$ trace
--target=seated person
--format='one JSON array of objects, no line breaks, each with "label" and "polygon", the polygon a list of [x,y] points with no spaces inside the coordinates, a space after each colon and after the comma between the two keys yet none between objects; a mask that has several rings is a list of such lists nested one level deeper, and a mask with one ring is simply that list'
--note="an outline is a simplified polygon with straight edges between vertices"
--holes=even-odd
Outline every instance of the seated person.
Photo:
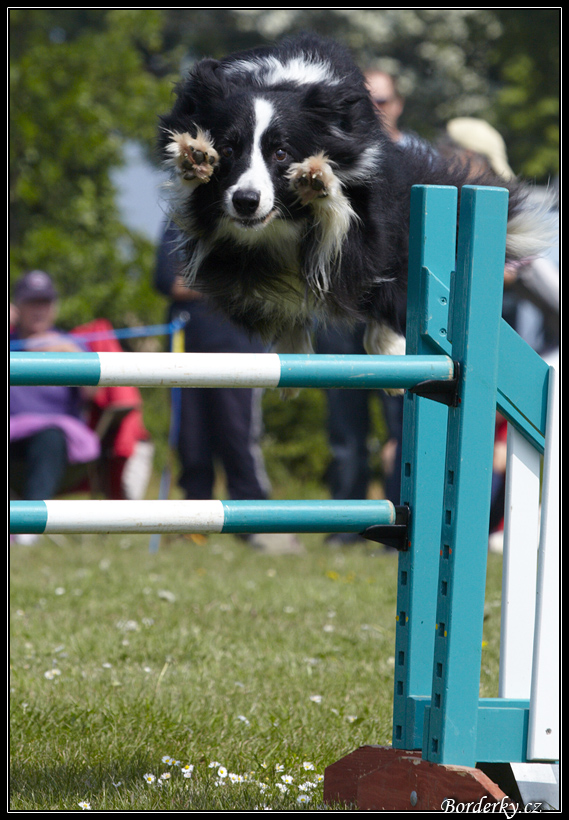
[{"label": "seated person", "polygon": [[[90,399],[97,389],[66,386],[40,386],[10,386],[10,485],[23,499],[38,500],[53,498],[62,488],[68,465],[89,463],[98,458],[100,453],[99,439],[83,420],[82,413],[86,401]],[[54,325],[57,309],[57,294],[52,281],[46,272],[35,270],[24,275],[16,284],[14,292],[14,322],[10,334],[10,342],[18,342],[18,349],[50,351],[79,351],[83,349],[73,338],[56,329]]]}]

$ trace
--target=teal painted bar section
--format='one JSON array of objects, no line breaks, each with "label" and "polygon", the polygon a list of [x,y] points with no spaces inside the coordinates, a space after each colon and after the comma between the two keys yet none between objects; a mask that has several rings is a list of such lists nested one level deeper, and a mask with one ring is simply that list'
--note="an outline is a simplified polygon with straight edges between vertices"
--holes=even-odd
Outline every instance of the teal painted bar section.
[{"label": "teal painted bar section", "polygon": [[222,501],[225,518],[222,533],[239,533],[262,532],[268,533],[301,532],[327,533],[332,532],[361,532],[372,525],[389,525],[395,523],[396,512],[393,504],[386,500],[349,500],[251,501]]},{"label": "teal painted bar section", "polygon": [[385,387],[408,388],[427,380],[450,381],[454,376],[454,367],[452,361],[448,356],[436,355],[412,356],[368,356],[316,354],[280,355],[281,367],[280,387],[358,388],[371,389]]},{"label": "teal painted bar section", "polygon": [[[516,762],[527,762],[527,748],[529,717],[529,700],[524,700],[493,698],[479,699],[477,711],[477,726],[475,758],[477,763]],[[429,726],[431,710],[430,703],[418,703],[417,706],[423,706],[425,717],[425,727]]]},{"label": "teal painted bar section", "polygon": [[[502,319],[500,324],[498,386],[497,405],[500,412],[539,452],[543,454],[547,405],[548,367],[545,361]],[[448,312],[450,301],[450,287],[446,285],[427,267],[423,267],[421,283],[422,314],[420,318],[420,333],[429,350],[438,350],[445,355],[451,355],[452,350],[449,338],[449,323]],[[407,351],[412,352],[411,338],[416,331],[414,325],[407,330]],[[438,243],[436,248],[442,250],[444,244]]]},{"label": "teal painted bar section", "polygon": [[479,700],[476,751],[476,762],[526,762],[529,719],[529,700],[515,700],[495,698],[488,698]]},{"label": "teal painted bar section", "polygon": [[[299,387],[372,389],[384,387],[409,388],[423,381],[431,380],[450,381],[454,375],[453,361],[447,356],[441,355],[407,356],[393,356],[299,355],[280,356],[281,372],[279,387]],[[11,352],[10,357],[10,378],[13,385],[51,384],[64,385],[98,385],[101,374],[100,360],[97,353],[53,353]]]},{"label": "teal painted bar section", "polygon": [[34,385],[38,384],[49,385],[91,386],[98,385],[101,371],[98,353],[90,352],[79,353],[35,352],[10,352],[10,385]]},{"label": "teal painted bar section", "polygon": [[[435,620],[448,409],[443,405],[407,392],[404,398],[401,491],[400,501],[411,508],[409,539],[410,550],[399,553],[398,568],[397,612],[406,614],[397,621],[395,647],[393,728],[392,744],[395,748],[420,749],[422,745],[424,708],[431,696]],[[457,209],[457,189],[444,186],[415,186],[411,193],[411,221],[408,284],[407,333],[407,352],[413,355],[448,352],[448,311],[450,280],[455,264]]]},{"label": "teal painted bar section", "polygon": [[44,532],[47,522],[47,505],[43,500],[33,501],[10,501],[10,533],[18,534],[21,533],[40,534]]},{"label": "teal painted bar section", "polygon": [[546,424],[549,369],[547,364],[503,319],[500,326],[498,378],[498,390],[497,401],[499,409],[536,448],[543,452]]}]

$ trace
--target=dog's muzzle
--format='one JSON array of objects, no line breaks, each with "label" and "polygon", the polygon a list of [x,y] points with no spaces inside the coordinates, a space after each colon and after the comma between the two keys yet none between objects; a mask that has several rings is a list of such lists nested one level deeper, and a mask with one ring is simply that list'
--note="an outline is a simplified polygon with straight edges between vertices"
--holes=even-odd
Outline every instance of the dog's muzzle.
[{"label": "dog's muzzle", "polygon": [[229,215],[233,221],[239,228],[246,229],[259,229],[271,222],[278,212],[276,208],[272,208],[267,212],[265,212],[261,192],[255,189],[249,188],[238,188],[232,195],[230,201]]},{"label": "dog's muzzle", "polygon": [[232,196],[232,204],[237,216],[246,219],[250,219],[254,217],[259,206],[261,197],[260,192],[253,189],[237,189]]}]

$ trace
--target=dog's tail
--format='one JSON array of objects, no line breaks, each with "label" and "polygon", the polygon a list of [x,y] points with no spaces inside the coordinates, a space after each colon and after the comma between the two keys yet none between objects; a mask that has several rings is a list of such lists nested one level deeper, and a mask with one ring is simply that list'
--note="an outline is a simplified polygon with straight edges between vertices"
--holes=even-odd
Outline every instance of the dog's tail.
[{"label": "dog's tail", "polygon": [[511,193],[511,204],[507,230],[506,247],[506,257],[508,261],[515,261],[536,258],[545,254],[554,244],[558,235],[558,215],[553,194],[548,191],[540,194],[536,189],[525,186]]}]

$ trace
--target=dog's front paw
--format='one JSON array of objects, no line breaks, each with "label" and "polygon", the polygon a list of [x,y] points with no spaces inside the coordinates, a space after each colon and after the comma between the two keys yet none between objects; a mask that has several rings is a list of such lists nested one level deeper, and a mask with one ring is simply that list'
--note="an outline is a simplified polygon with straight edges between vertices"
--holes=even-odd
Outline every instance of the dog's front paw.
[{"label": "dog's front paw", "polygon": [[307,205],[315,201],[329,196],[334,190],[338,183],[331,166],[326,156],[322,153],[309,157],[299,163],[293,163],[288,170],[291,187],[295,192],[303,205]]},{"label": "dog's front paw", "polygon": [[189,133],[172,133],[172,140],[167,147],[168,152],[172,155],[173,161],[182,179],[188,181],[196,181],[200,183],[208,183],[219,160],[219,156],[208,135],[198,128],[196,137],[192,137]]}]

